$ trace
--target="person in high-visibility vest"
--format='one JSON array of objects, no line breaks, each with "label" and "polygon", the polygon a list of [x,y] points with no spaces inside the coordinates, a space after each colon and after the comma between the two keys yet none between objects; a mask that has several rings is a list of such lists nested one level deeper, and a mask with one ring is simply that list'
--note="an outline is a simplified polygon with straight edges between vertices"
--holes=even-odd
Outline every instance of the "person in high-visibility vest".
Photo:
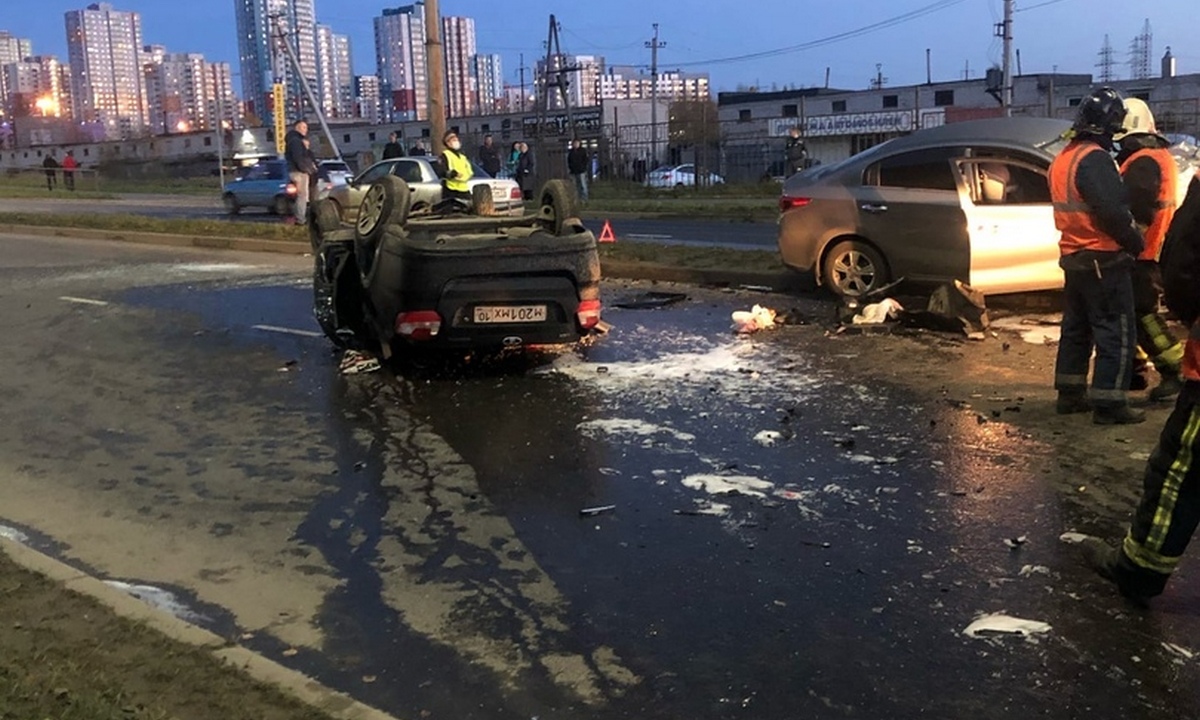
[{"label": "person in high-visibility vest", "polygon": [[[1055,224],[1060,232],[1060,264],[1064,272],[1064,307],[1055,371],[1055,387],[1058,392],[1056,410],[1061,414],[1091,411],[1095,424],[1125,424],[1145,421],[1145,414],[1129,407],[1127,395],[1132,376],[1132,362],[1137,339],[1132,283],[1133,259],[1143,251],[1143,236],[1135,225],[1117,166],[1111,154],[1114,133],[1120,132],[1125,114],[1122,98],[1108,87],[1095,90],[1081,102],[1068,144],[1051,163],[1049,174]],[[1088,370],[1094,350],[1095,358],[1089,397]]]},{"label": "person in high-visibility vest", "polygon": [[462,150],[461,142],[457,135],[454,131],[447,131],[443,137],[443,144],[445,148],[439,158],[434,163],[437,174],[442,178],[443,191],[442,196],[443,201],[453,199],[464,201],[469,205],[472,200],[470,192],[469,182],[473,175],[473,167],[469,158]]},{"label": "person in high-visibility vest", "polygon": [[1158,133],[1152,112],[1145,102],[1136,98],[1124,99],[1126,111],[1122,132],[1113,138],[1120,144],[1117,159],[1128,194],[1132,213],[1139,226],[1145,229],[1145,246],[1134,267],[1133,280],[1135,311],[1138,322],[1138,345],[1159,372],[1162,381],[1148,393],[1151,400],[1160,401],[1174,398],[1182,388],[1180,373],[1184,347],[1173,335],[1158,310],[1161,292],[1158,258],[1162,243],[1175,212],[1178,189],[1178,170],[1173,156],[1168,149],[1170,143]]},{"label": "person in high-visibility vest", "polygon": [[[1170,225],[1168,242],[1190,245],[1191,251],[1180,255],[1184,260],[1174,264],[1164,263],[1161,268],[1163,278],[1181,280],[1184,288],[1190,285],[1190,308],[1177,305],[1170,307],[1190,328],[1181,363],[1182,386],[1173,411],[1166,422],[1144,472],[1143,491],[1128,531],[1119,547],[1112,547],[1099,538],[1086,538],[1082,544],[1083,561],[1105,579],[1115,584],[1122,595],[1140,604],[1163,593],[1200,521],[1200,318],[1195,317],[1195,308],[1200,306],[1200,284],[1193,281],[1200,272],[1200,179],[1192,179],[1187,197]],[[1191,267],[1180,267],[1185,260]]]}]

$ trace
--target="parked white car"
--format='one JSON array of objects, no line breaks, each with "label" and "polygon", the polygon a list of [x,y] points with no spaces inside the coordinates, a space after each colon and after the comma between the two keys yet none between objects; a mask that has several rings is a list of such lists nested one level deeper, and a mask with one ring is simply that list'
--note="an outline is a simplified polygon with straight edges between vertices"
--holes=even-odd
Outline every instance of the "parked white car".
[{"label": "parked white car", "polygon": [[664,167],[653,170],[647,176],[646,183],[649,187],[660,188],[691,187],[697,185],[698,180],[700,185],[713,185],[724,184],[724,178],[712,172],[698,175],[695,166],[691,164],[683,164],[672,167]]}]

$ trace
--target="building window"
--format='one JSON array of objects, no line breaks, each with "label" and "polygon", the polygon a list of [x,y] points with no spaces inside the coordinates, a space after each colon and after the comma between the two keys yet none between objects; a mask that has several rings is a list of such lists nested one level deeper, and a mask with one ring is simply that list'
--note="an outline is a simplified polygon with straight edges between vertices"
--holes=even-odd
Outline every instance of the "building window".
[{"label": "building window", "polygon": [[187,137],[184,141],[184,147],[186,148],[190,148],[191,146],[191,139]]},{"label": "building window", "polygon": [[799,117],[798,109],[798,105],[794,104],[788,104],[782,106],[782,117]]},{"label": "building window", "polygon": [[42,151],[38,149],[37,153],[37,157],[41,158],[43,155]]},{"label": "building window", "polygon": [[1074,98],[1069,98],[1068,103],[1068,107],[1078,107],[1082,101],[1082,97],[1072,97]]},{"label": "building window", "polygon": [[846,112],[847,106],[845,100],[836,100],[832,102],[832,112],[839,113]]},{"label": "building window", "polygon": [[371,143],[372,142],[376,141],[376,133],[371,131],[368,135],[368,138]]},{"label": "building window", "polygon": [[749,122],[752,118],[752,111],[749,109],[744,109],[740,110],[739,109],[738,122]]},{"label": "building window", "polygon": [[487,133],[491,131],[490,126],[491,125],[486,123],[481,126],[481,128],[482,132]]},{"label": "building window", "polygon": [[205,137],[204,140],[204,146],[208,147],[212,145],[212,138],[210,137]]},{"label": "building window", "polygon": [[343,142],[347,144],[351,143],[351,137],[348,133],[343,136]]},{"label": "building window", "polygon": [[1136,98],[1148,103],[1150,100],[1150,96],[1151,94],[1149,90],[1143,91],[1135,91],[1131,93],[1132,97]]},{"label": "building window", "polygon": [[954,90],[939,90],[934,92],[934,105],[941,107],[954,105]]},{"label": "building window", "polygon": [[882,98],[882,107],[886,109],[891,108],[899,108],[899,95],[884,95]]},{"label": "building window", "polygon": [[83,153],[84,157],[89,157],[90,155],[90,149],[88,148],[84,148]]}]

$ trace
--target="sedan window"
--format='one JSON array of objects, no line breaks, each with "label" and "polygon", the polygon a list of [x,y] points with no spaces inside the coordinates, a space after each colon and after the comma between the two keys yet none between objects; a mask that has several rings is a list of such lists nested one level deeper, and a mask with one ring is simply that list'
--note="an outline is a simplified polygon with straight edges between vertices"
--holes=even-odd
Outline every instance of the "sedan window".
[{"label": "sedan window", "polygon": [[367,169],[363,174],[356,179],[356,184],[369,184],[388,174],[393,170],[394,163],[381,163]]},{"label": "sedan window", "polygon": [[962,164],[962,172],[971,188],[972,199],[976,204],[1003,205],[1049,204],[1051,200],[1048,179],[1044,172],[1022,164],[997,160],[983,160]]},{"label": "sedan window", "polygon": [[422,170],[420,164],[416,161],[399,161],[395,167],[394,174],[399,177],[407,183],[411,184],[423,182]]},{"label": "sedan window", "polygon": [[947,149],[935,149],[902,154],[884,159],[872,168],[868,169],[867,177],[873,179],[872,183],[880,186],[919,189],[957,191],[957,184],[949,160],[951,151]]}]

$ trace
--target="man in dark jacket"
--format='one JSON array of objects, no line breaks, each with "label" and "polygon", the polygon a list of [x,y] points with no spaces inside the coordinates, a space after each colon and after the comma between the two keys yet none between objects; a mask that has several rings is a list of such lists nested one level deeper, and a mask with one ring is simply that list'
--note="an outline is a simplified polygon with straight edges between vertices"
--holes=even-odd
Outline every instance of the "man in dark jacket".
[{"label": "man in dark jacket", "polygon": [[398,136],[396,132],[392,132],[389,136],[389,142],[383,147],[382,159],[385,160],[404,156],[404,150],[401,144],[398,140]]},{"label": "man in dark jacket", "polygon": [[786,144],[785,150],[787,165],[787,176],[790,176],[805,169],[808,155],[806,147],[804,142],[801,138],[799,128],[793,126],[789,131],[789,137]]},{"label": "man in dark jacket", "polygon": [[587,151],[582,148],[580,140],[576,139],[572,141],[571,148],[567,156],[568,170],[574,181],[579,198],[585,203],[588,199],[588,179],[590,160]]},{"label": "man in dark jacket", "polygon": [[498,177],[501,169],[501,162],[498,148],[495,146],[492,134],[485,134],[483,143],[480,147],[478,153],[480,166],[493,178]]},{"label": "man in dark jacket", "polygon": [[43,163],[45,170],[46,179],[48,191],[53,191],[57,183],[57,170],[61,167],[52,154],[47,153]]},{"label": "man in dark jacket", "polygon": [[1124,101],[1127,112],[1122,131],[1116,138],[1120,147],[1117,159],[1129,197],[1132,214],[1139,226],[1145,229],[1145,248],[1138,258],[1133,271],[1134,304],[1137,321],[1138,345],[1159,372],[1162,381],[1148,393],[1151,400],[1159,401],[1173,398],[1182,388],[1180,370],[1184,352],[1183,345],[1171,333],[1164,318],[1158,312],[1161,290],[1158,256],[1175,211],[1178,189],[1178,170],[1167,140],[1158,134],[1153,115],[1145,102],[1136,98],[1128,98]]},{"label": "man in dark jacket", "polygon": [[306,143],[308,128],[307,122],[299,119],[285,137],[285,157],[288,167],[289,179],[296,189],[293,217],[291,221],[297,224],[304,224],[307,219],[308,204],[312,177],[317,174],[317,167]]},{"label": "man in dark jacket", "polygon": [[[1135,225],[1118,169],[1110,153],[1114,134],[1120,131],[1125,112],[1121,97],[1111,88],[1100,88],[1082,100],[1072,131],[1074,137],[1054,160],[1049,172],[1055,224],[1060,231],[1060,266],[1065,271],[1064,308],[1055,372],[1055,387],[1058,392],[1057,413],[1064,414],[1092,411],[1095,424],[1125,424],[1145,421],[1145,413],[1129,408],[1127,396],[1132,374],[1131,364],[1137,339],[1132,282],[1133,261],[1143,250],[1143,236]],[[1096,359],[1088,398],[1088,367],[1094,350]]]},{"label": "man in dark jacket", "polygon": [[534,158],[526,142],[520,142],[520,153],[516,165],[516,179],[522,191],[523,198],[527,200],[531,198],[532,194],[532,190],[533,174],[535,170]]}]

